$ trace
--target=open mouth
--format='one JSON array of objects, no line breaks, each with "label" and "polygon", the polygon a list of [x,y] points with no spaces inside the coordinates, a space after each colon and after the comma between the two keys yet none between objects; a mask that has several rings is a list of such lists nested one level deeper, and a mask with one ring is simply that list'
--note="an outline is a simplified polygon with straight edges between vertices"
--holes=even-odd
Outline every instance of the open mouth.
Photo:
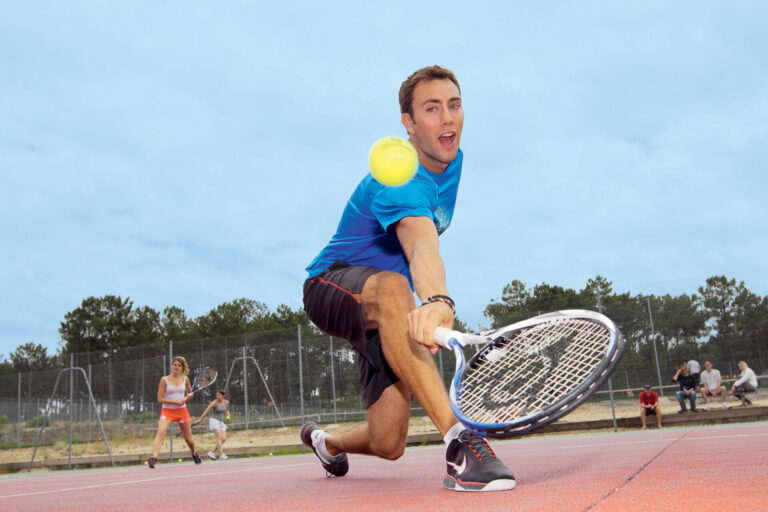
[{"label": "open mouth", "polygon": [[452,147],[455,139],[455,135],[454,131],[449,133],[443,134],[439,137],[440,144],[446,149]]}]

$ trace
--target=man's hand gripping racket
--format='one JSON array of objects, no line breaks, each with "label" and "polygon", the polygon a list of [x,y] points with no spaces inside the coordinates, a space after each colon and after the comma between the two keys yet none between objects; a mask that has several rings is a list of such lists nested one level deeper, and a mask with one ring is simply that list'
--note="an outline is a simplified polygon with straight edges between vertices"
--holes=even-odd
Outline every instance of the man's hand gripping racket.
[{"label": "man's hand gripping racket", "polygon": [[[623,351],[624,341],[615,324],[604,315],[586,310],[565,310],[539,316],[479,335],[466,334],[440,327],[436,329],[434,336],[436,343],[453,351],[456,358],[456,370],[450,386],[451,406],[458,419],[470,428],[485,435],[502,438],[519,436],[551,423],[573,410],[595,392],[607,379],[618,363]],[[469,345],[486,345],[466,363],[462,348]]]}]

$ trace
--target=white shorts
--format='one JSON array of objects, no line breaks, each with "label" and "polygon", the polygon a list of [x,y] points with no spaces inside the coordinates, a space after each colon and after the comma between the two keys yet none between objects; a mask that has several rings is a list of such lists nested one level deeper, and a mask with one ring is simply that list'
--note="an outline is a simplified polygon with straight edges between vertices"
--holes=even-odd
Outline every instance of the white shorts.
[{"label": "white shorts", "polygon": [[210,431],[219,430],[225,431],[227,430],[227,426],[221,421],[217,419],[213,418],[209,418],[209,429]]}]

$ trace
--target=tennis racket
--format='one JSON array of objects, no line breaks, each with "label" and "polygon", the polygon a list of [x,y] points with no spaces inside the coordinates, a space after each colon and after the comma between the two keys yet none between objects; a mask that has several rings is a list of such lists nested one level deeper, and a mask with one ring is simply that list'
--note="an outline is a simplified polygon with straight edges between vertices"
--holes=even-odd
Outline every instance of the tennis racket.
[{"label": "tennis racket", "polygon": [[[191,389],[187,396],[190,397],[196,393],[208,387],[214,383],[217,377],[217,373],[214,369],[207,367],[196,372]],[[180,431],[176,433],[176,437],[181,436],[182,432]],[[190,424],[195,426],[194,422]]]},{"label": "tennis racket", "polygon": [[198,371],[195,376],[193,381],[192,388],[188,395],[193,395],[212,385],[215,381],[217,377],[217,371],[209,367],[207,367]]},{"label": "tennis racket", "polygon": [[[620,360],[624,345],[624,341],[615,324],[602,314],[584,310],[565,310],[539,316],[479,335],[466,334],[440,327],[436,329],[434,337],[437,344],[452,350],[456,358],[456,369],[450,387],[451,406],[458,419],[474,431],[492,437],[507,438],[525,434],[551,423],[573,410],[595,392],[608,378]],[[485,344],[467,363],[462,348],[466,346]]]}]

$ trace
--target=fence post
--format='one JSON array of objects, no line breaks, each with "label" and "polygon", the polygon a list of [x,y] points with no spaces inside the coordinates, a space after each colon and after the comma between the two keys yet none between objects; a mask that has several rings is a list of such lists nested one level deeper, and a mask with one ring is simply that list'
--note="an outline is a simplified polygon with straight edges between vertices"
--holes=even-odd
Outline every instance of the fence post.
[{"label": "fence post", "polygon": [[[170,453],[169,462],[173,463],[173,450],[174,424],[172,421],[169,426],[168,434],[170,446]],[[168,359],[169,367],[169,373],[172,373],[173,355],[173,344],[172,340],[169,340],[169,355]],[[164,369],[165,371],[165,367],[163,364]]]},{"label": "fence post", "polygon": [[657,349],[655,341],[655,332],[654,327],[651,307],[650,302],[650,298],[646,296],[651,330],[651,336],[653,344],[657,373],[659,382],[660,394],[662,398],[664,396],[663,387],[663,383],[660,371],[659,361],[658,356]]},{"label": "fence post", "polygon": [[297,328],[298,352],[298,360],[299,382],[300,408],[301,424],[303,425],[305,422],[304,403],[302,361],[302,351],[301,328],[300,324]]},{"label": "fence post", "polygon": [[337,414],[336,399],[335,382],[333,346],[333,337],[331,336],[329,337],[330,345],[330,365],[331,375],[332,395],[333,403],[334,423],[338,423]]},{"label": "fence post", "polygon": [[73,353],[70,353],[69,392],[69,413],[68,436],[68,469],[71,469],[72,434],[74,403],[73,399],[74,397],[74,365],[73,361],[74,357]]},{"label": "fence post", "polygon": [[244,345],[242,349],[243,366],[244,400],[244,412],[245,426],[245,430],[248,430],[248,388],[247,377],[246,346]]},{"label": "fence post", "polygon": [[[92,415],[93,411],[91,406],[88,409],[88,441],[92,443]],[[94,382],[92,380],[92,367],[91,363],[88,363],[88,383]]]},{"label": "fence post", "polygon": [[21,420],[22,422],[21,413],[21,373],[18,373],[18,391],[17,414],[17,448],[20,448],[21,440]]}]

